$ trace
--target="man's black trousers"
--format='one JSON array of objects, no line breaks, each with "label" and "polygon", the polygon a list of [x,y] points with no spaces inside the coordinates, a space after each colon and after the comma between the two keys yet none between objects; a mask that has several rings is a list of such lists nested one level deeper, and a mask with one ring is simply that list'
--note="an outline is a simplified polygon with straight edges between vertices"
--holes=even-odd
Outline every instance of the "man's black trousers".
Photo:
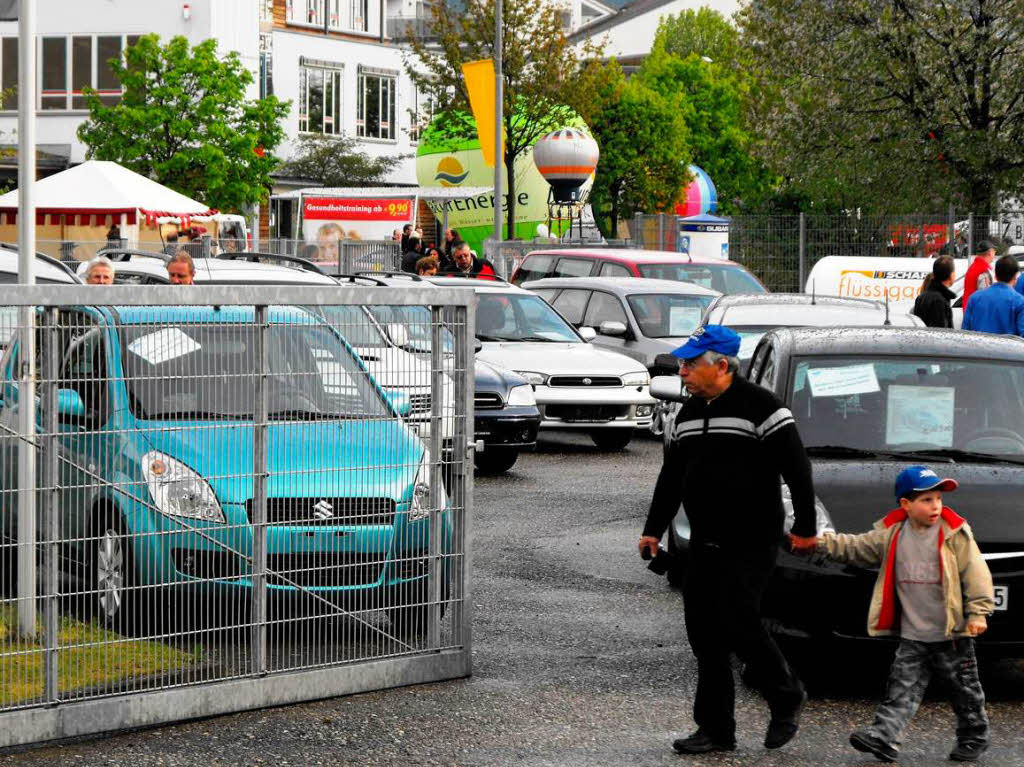
[{"label": "man's black trousers", "polygon": [[776,551],[774,547],[750,555],[726,551],[717,546],[694,544],[690,546],[690,559],[683,591],[686,627],[690,644],[697,661],[698,682],[694,704],[694,720],[700,729],[718,742],[730,742],[735,739],[734,684],[731,656],[734,652],[748,666],[752,676],[756,679],[773,715],[786,716],[801,699],[804,689],[760,620],[760,603],[764,589],[774,567]]}]

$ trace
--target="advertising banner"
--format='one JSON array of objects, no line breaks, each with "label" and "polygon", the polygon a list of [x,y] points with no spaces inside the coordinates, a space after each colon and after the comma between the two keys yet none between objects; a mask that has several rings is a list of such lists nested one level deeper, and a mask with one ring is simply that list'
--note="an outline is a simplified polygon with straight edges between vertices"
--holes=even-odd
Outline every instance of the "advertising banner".
[{"label": "advertising banner", "polygon": [[302,222],[302,232],[306,245],[304,256],[314,261],[334,263],[338,261],[338,240],[390,240],[394,230],[402,228],[404,224],[415,222],[415,198],[367,198],[305,197],[303,201]]}]

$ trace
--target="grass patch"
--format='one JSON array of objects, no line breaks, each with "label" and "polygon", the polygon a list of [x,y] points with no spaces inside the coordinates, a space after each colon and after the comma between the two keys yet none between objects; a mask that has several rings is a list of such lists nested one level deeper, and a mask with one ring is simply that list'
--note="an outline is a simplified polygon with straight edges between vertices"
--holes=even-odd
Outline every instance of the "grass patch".
[{"label": "grass patch", "polygon": [[[85,623],[68,616],[61,616],[58,625],[58,689],[62,695],[96,687],[117,686],[131,680],[182,669],[201,660],[202,649],[186,652],[158,642],[129,639],[91,623]],[[0,709],[41,699],[44,693],[44,646],[41,636],[41,625],[37,625],[36,638],[29,640],[19,638],[17,628],[17,609],[14,604],[0,604]]]}]

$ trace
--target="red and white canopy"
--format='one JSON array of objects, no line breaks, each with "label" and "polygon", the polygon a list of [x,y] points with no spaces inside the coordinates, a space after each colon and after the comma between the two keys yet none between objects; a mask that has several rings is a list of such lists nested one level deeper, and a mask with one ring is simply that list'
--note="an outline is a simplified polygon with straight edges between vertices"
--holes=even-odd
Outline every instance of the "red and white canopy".
[{"label": "red and white canopy", "polygon": [[[158,218],[177,218],[187,227],[191,218],[214,215],[217,211],[113,162],[91,160],[39,181],[35,185],[37,224],[47,224],[46,216],[65,215],[65,223],[83,225],[103,224],[106,217],[125,214],[129,225],[134,225],[139,216],[152,223]],[[0,224],[15,224],[18,205],[18,190],[0,196]],[[68,221],[67,216],[74,216],[76,221]]]}]

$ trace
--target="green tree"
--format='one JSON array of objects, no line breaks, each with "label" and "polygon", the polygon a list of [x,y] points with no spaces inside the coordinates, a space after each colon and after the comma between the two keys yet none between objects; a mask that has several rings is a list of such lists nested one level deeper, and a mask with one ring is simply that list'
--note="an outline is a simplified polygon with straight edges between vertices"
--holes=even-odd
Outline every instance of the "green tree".
[{"label": "green tree", "polygon": [[[589,43],[576,50],[565,40],[559,8],[545,0],[506,0],[503,4],[503,118],[505,137],[504,165],[507,187],[506,234],[515,238],[516,162],[542,135],[562,127],[591,100],[593,90],[588,63],[598,57],[600,49]],[[443,0],[430,0],[424,36],[411,38],[412,55],[406,65],[411,79],[422,92],[430,94],[435,103],[445,106],[431,133],[431,141],[448,140],[453,146],[477,136],[462,70],[463,63],[494,58],[495,5],[493,0],[467,0],[462,8]]]},{"label": "green tree", "polygon": [[285,135],[281,123],[290,106],[272,97],[247,101],[244,92],[253,79],[235,52],[218,58],[215,40],[207,40],[191,48],[185,37],[174,37],[163,46],[157,34],[142,36],[137,44],[126,49],[124,59],[112,59],[111,66],[126,91],[118,105],[106,106],[95,92],[87,89],[90,117],[79,127],[78,136],[87,145],[89,158],[114,161],[219,210],[240,211],[264,199],[271,184],[270,174],[281,162],[273,153]]},{"label": "green tree", "polygon": [[943,206],[950,201],[967,205],[976,212],[991,212],[1001,193],[1019,194],[1024,181],[1024,11],[1020,0],[876,0],[835,0],[825,3],[802,0],[760,0],[741,11],[741,32],[764,86],[759,95],[764,154],[802,197],[840,207],[893,212]]},{"label": "green tree", "polygon": [[690,160],[685,123],[676,105],[645,86],[636,78],[627,80],[618,64],[613,59],[596,77],[595,97],[583,114],[600,148],[601,154],[589,200],[597,223],[605,237],[618,238],[618,219],[632,217],[636,212],[660,210],[670,207],[690,177],[686,167]]},{"label": "green tree", "polygon": [[296,152],[292,158],[281,166],[279,175],[300,179],[329,187],[363,187],[383,184],[394,169],[406,156],[396,155],[373,157],[359,150],[357,140],[347,136],[309,135],[301,138]]},{"label": "green tree", "polygon": [[717,185],[721,212],[728,212],[758,204],[771,190],[774,179],[757,155],[757,136],[750,128],[748,101],[757,84],[748,72],[738,44],[738,33],[721,15],[708,9],[667,18],[660,25],[651,50],[640,71],[639,78],[642,83],[676,105],[685,121],[692,161],[706,171]]}]

